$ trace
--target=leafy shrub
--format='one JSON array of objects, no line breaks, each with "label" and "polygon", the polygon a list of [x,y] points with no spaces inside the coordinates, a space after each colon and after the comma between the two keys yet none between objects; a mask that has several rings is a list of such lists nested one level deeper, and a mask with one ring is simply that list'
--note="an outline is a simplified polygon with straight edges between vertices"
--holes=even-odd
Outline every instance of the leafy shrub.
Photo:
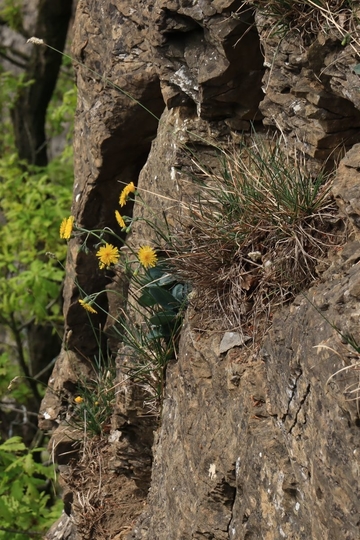
[{"label": "leafy shrub", "polygon": [[[47,252],[55,252],[57,260],[64,261],[66,253],[64,247],[58,245],[58,224],[71,198],[72,172],[72,157],[64,156],[51,163],[46,170],[22,167],[14,154],[0,159],[0,204],[1,218],[0,253],[0,324],[10,329],[16,347],[17,357],[27,363],[31,361],[26,345],[28,327],[33,323],[38,324],[42,323],[56,325],[62,320],[61,311],[61,285],[63,278],[63,272],[57,261],[47,256]],[[5,377],[2,381],[2,394],[12,377],[19,374],[24,375],[22,371],[18,371],[13,362],[8,362]],[[13,350],[13,343],[10,339],[5,354]]]},{"label": "leafy shrub", "polygon": [[[63,273],[57,261],[64,262],[67,250],[58,244],[58,224],[72,200],[73,168],[72,146],[65,147],[64,151],[44,168],[33,167],[19,160],[16,153],[10,115],[10,110],[24,84],[31,85],[31,81],[23,83],[23,75],[15,75],[8,72],[0,72],[0,113],[3,129],[0,138],[1,157],[0,166],[0,324],[8,330],[0,360],[1,379],[0,396],[5,394],[10,380],[19,375],[29,376],[32,371],[31,364],[32,360],[28,339],[28,330],[35,325],[45,325],[60,328],[61,316],[61,288]],[[67,126],[74,113],[76,96],[73,81],[69,79],[67,70],[62,72],[54,98],[50,105],[48,117],[48,131],[56,135]],[[22,380],[12,395],[19,403],[27,403],[32,394],[37,396],[36,383]],[[47,252],[55,253],[55,259],[49,258]],[[68,128],[69,137],[72,131]],[[32,389],[29,395],[29,385]]]},{"label": "leafy shrub", "polygon": [[39,463],[34,459],[36,454],[42,452],[41,448],[27,450],[20,437],[13,437],[0,444],[0,514],[1,518],[0,529],[0,540],[28,540],[29,537],[37,535],[41,536],[40,532],[45,532],[60,515],[63,503],[59,500],[54,503],[51,495],[45,493],[45,488],[50,488],[55,478],[54,467]]}]

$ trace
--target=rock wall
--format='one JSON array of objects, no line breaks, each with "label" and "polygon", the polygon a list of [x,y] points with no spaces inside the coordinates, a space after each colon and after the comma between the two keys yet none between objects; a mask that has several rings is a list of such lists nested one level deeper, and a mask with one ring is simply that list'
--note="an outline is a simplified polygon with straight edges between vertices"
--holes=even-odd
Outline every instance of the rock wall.
[{"label": "rock wall", "polygon": [[[66,338],[43,402],[40,418],[41,427],[54,430],[50,444],[58,460],[64,489],[65,513],[46,538],[167,540],[204,539],[337,539],[355,540],[359,538],[359,455],[357,402],[346,400],[346,386],[356,381],[356,370],[346,371],[326,384],[331,374],[357,360],[357,354],[340,337],[348,334],[358,339],[360,246],[357,237],[360,220],[358,189],[360,117],[356,75],[349,66],[357,61],[353,43],[342,47],[336,34],[315,35],[305,47],[296,31],[282,39],[269,36],[267,23],[236,0],[155,0],[138,2],[79,0],[73,48],[75,59],[91,70],[77,64],[78,103],[75,138],[75,182],[72,214],[83,228],[115,227],[114,213],[122,186],[133,180],[154,214],[165,212],[170,220],[189,193],[190,156],[182,150],[190,142],[199,153],[207,151],[207,140],[231,144],[254,126],[260,131],[268,127],[279,131],[294,149],[301,150],[311,167],[334,166],[335,158],[350,150],[339,166],[334,194],[352,229],[352,239],[334,255],[330,267],[318,283],[276,314],[270,332],[254,349],[236,346],[220,353],[223,330],[202,328],[190,307],[186,316],[178,358],[168,366],[165,398],[160,420],[144,415],[143,394],[123,378],[127,351],[121,348],[117,360],[118,389],[110,436],[99,445],[86,444],[87,452],[79,451],[66,422],[79,375],[89,373],[89,360],[98,346],[79,302],[78,285],[89,294],[110,285],[111,279],[99,271],[96,257],[79,252],[79,239],[70,240],[64,293]],[[142,224],[134,228],[131,240],[136,244],[149,239],[150,231]],[[115,309],[108,300],[104,299],[104,309]],[[143,215],[144,209],[135,207],[134,216]],[[93,325],[107,323],[100,315]]]}]

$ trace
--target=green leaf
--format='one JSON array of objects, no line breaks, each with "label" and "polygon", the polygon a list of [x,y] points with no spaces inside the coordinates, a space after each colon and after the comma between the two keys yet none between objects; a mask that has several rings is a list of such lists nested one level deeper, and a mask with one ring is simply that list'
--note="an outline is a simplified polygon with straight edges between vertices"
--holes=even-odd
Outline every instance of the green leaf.
[{"label": "green leaf", "polygon": [[179,303],[175,297],[167,290],[157,286],[150,286],[146,290],[150,297],[152,297],[156,302],[158,304],[165,309],[171,309],[177,306]]},{"label": "green leaf", "polygon": [[3,522],[7,523],[11,523],[12,521],[12,515],[11,510],[8,505],[7,503],[7,499],[1,496],[0,501],[0,514],[3,521]]},{"label": "green leaf", "polygon": [[144,277],[145,283],[151,283],[159,279],[163,276],[164,272],[160,265],[158,265],[154,267],[147,270],[145,275]]},{"label": "green leaf", "polygon": [[25,456],[24,461],[24,463],[23,468],[24,466],[24,470],[30,477],[33,473],[35,468],[35,466],[32,454],[30,453],[29,453]]},{"label": "green leaf", "polygon": [[0,450],[2,450],[9,453],[13,453],[26,450],[26,447],[22,441],[21,437],[17,436],[14,436],[6,441],[0,445]]},{"label": "green leaf", "polygon": [[155,298],[146,290],[145,291],[138,300],[139,305],[143,307],[152,307],[157,304],[157,302]]},{"label": "green leaf", "polygon": [[174,276],[169,273],[164,273],[162,277],[157,281],[157,285],[161,287],[166,287],[176,282],[177,280]]},{"label": "green leaf", "polygon": [[168,286],[172,284],[178,280],[171,274],[167,268],[164,263],[159,263],[158,265],[152,268],[148,269],[145,276],[146,276],[144,283],[150,285],[154,283],[162,287]]},{"label": "green leaf", "polygon": [[171,325],[176,317],[176,312],[172,311],[162,311],[158,313],[157,313],[149,319],[150,324],[154,325],[155,326],[166,326]]},{"label": "green leaf", "polygon": [[11,484],[11,496],[17,501],[22,501],[24,494],[24,482],[19,480],[14,480]]},{"label": "green leaf", "polygon": [[162,326],[156,326],[146,335],[146,339],[150,341],[159,339],[163,338],[167,338],[171,337],[171,333],[167,326],[167,331],[164,332],[164,330]]},{"label": "green leaf", "polygon": [[171,290],[171,293],[180,305],[181,304],[185,301],[187,296],[189,292],[189,287],[185,284],[178,283],[178,284],[174,286]]}]

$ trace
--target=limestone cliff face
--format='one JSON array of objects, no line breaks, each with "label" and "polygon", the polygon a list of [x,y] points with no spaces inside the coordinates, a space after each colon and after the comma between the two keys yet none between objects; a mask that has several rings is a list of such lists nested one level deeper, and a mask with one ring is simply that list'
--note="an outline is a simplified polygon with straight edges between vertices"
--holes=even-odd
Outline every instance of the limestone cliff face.
[{"label": "limestone cliff face", "polygon": [[[174,199],[180,202],[188,197],[190,157],[182,149],[190,140],[200,153],[206,150],[206,141],[236,141],[254,124],[259,131],[270,125],[306,155],[310,166],[333,165],[335,158],[349,150],[339,166],[333,192],[352,231],[351,240],[340,249],[317,284],[275,315],[271,330],[255,349],[233,346],[221,353],[224,329],[198,327],[196,314],[189,308],[185,320],[178,357],[167,367],[166,394],[160,420],[143,414],[143,394],[123,376],[127,350],[120,349],[117,359],[118,389],[110,436],[93,448],[88,444],[89,463],[77,451],[65,420],[79,374],[88,373],[88,360],[98,347],[81,306],[75,281],[89,294],[110,285],[95,258],[80,252],[77,238],[70,241],[65,288],[66,341],[51,378],[51,387],[42,404],[41,425],[54,431],[51,444],[60,464],[66,512],[46,538],[167,540],[204,539],[304,539],[356,540],[360,537],[358,412],[356,402],[346,399],[346,388],[356,381],[356,369],[348,371],[326,383],[334,372],[357,361],[356,352],[340,340],[341,334],[352,335],[359,343],[360,256],[359,230],[360,110],[357,74],[349,67],[357,62],[353,43],[341,47],[337,34],[315,36],[305,47],[295,31],[282,40],[269,36],[269,29],[259,14],[241,9],[242,1],[220,0],[142,0],[138,2],[79,0],[73,48],[75,57],[102,77],[77,65],[78,102],[75,139],[75,182],[72,214],[84,228],[115,227],[114,211],[123,185],[133,180],[143,192],[146,203],[159,215],[174,216]],[[142,224],[133,229],[131,241],[136,245],[149,239],[150,231]],[[107,78],[123,90],[114,89],[100,77]],[[135,218],[145,210],[134,206]],[[99,316],[95,324],[111,324]],[[110,300],[104,309],[115,309]]]}]

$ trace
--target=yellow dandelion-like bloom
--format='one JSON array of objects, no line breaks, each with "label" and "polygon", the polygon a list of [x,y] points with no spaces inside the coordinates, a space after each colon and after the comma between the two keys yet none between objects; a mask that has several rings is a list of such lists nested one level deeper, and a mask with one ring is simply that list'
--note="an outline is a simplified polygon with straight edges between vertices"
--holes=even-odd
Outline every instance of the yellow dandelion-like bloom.
[{"label": "yellow dandelion-like bloom", "polygon": [[119,212],[119,211],[116,210],[115,213],[115,215],[117,222],[121,228],[125,228],[126,226],[125,222],[123,218]]},{"label": "yellow dandelion-like bloom", "polygon": [[155,267],[157,263],[157,256],[155,250],[151,247],[146,245],[141,247],[140,248],[137,255],[140,262],[145,269],[153,267]]},{"label": "yellow dandelion-like bloom", "polygon": [[77,404],[82,404],[80,403],[84,402],[84,398],[80,396],[77,396],[74,400]]},{"label": "yellow dandelion-like bloom", "polygon": [[68,240],[71,236],[73,228],[74,218],[75,217],[71,216],[63,219],[60,226],[60,238]]},{"label": "yellow dandelion-like bloom", "polygon": [[130,194],[131,193],[135,193],[136,188],[133,182],[131,182],[125,186],[120,195],[119,202],[120,206],[122,207],[126,204],[128,197]]},{"label": "yellow dandelion-like bloom", "polygon": [[115,247],[111,244],[106,243],[106,245],[99,248],[96,255],[99,259],[99,265],[100,269],[107,268],[112,264],[116,264],[120,258],[119,251],[117,247]]},{"label": "yellow dandelion-like bloom", "polygon": [[87,311],[91,313],[95,313],[96,315],[97,311],[91,306],[92,305],[84,300],[80,299],[79,302],[82,307]]}]

